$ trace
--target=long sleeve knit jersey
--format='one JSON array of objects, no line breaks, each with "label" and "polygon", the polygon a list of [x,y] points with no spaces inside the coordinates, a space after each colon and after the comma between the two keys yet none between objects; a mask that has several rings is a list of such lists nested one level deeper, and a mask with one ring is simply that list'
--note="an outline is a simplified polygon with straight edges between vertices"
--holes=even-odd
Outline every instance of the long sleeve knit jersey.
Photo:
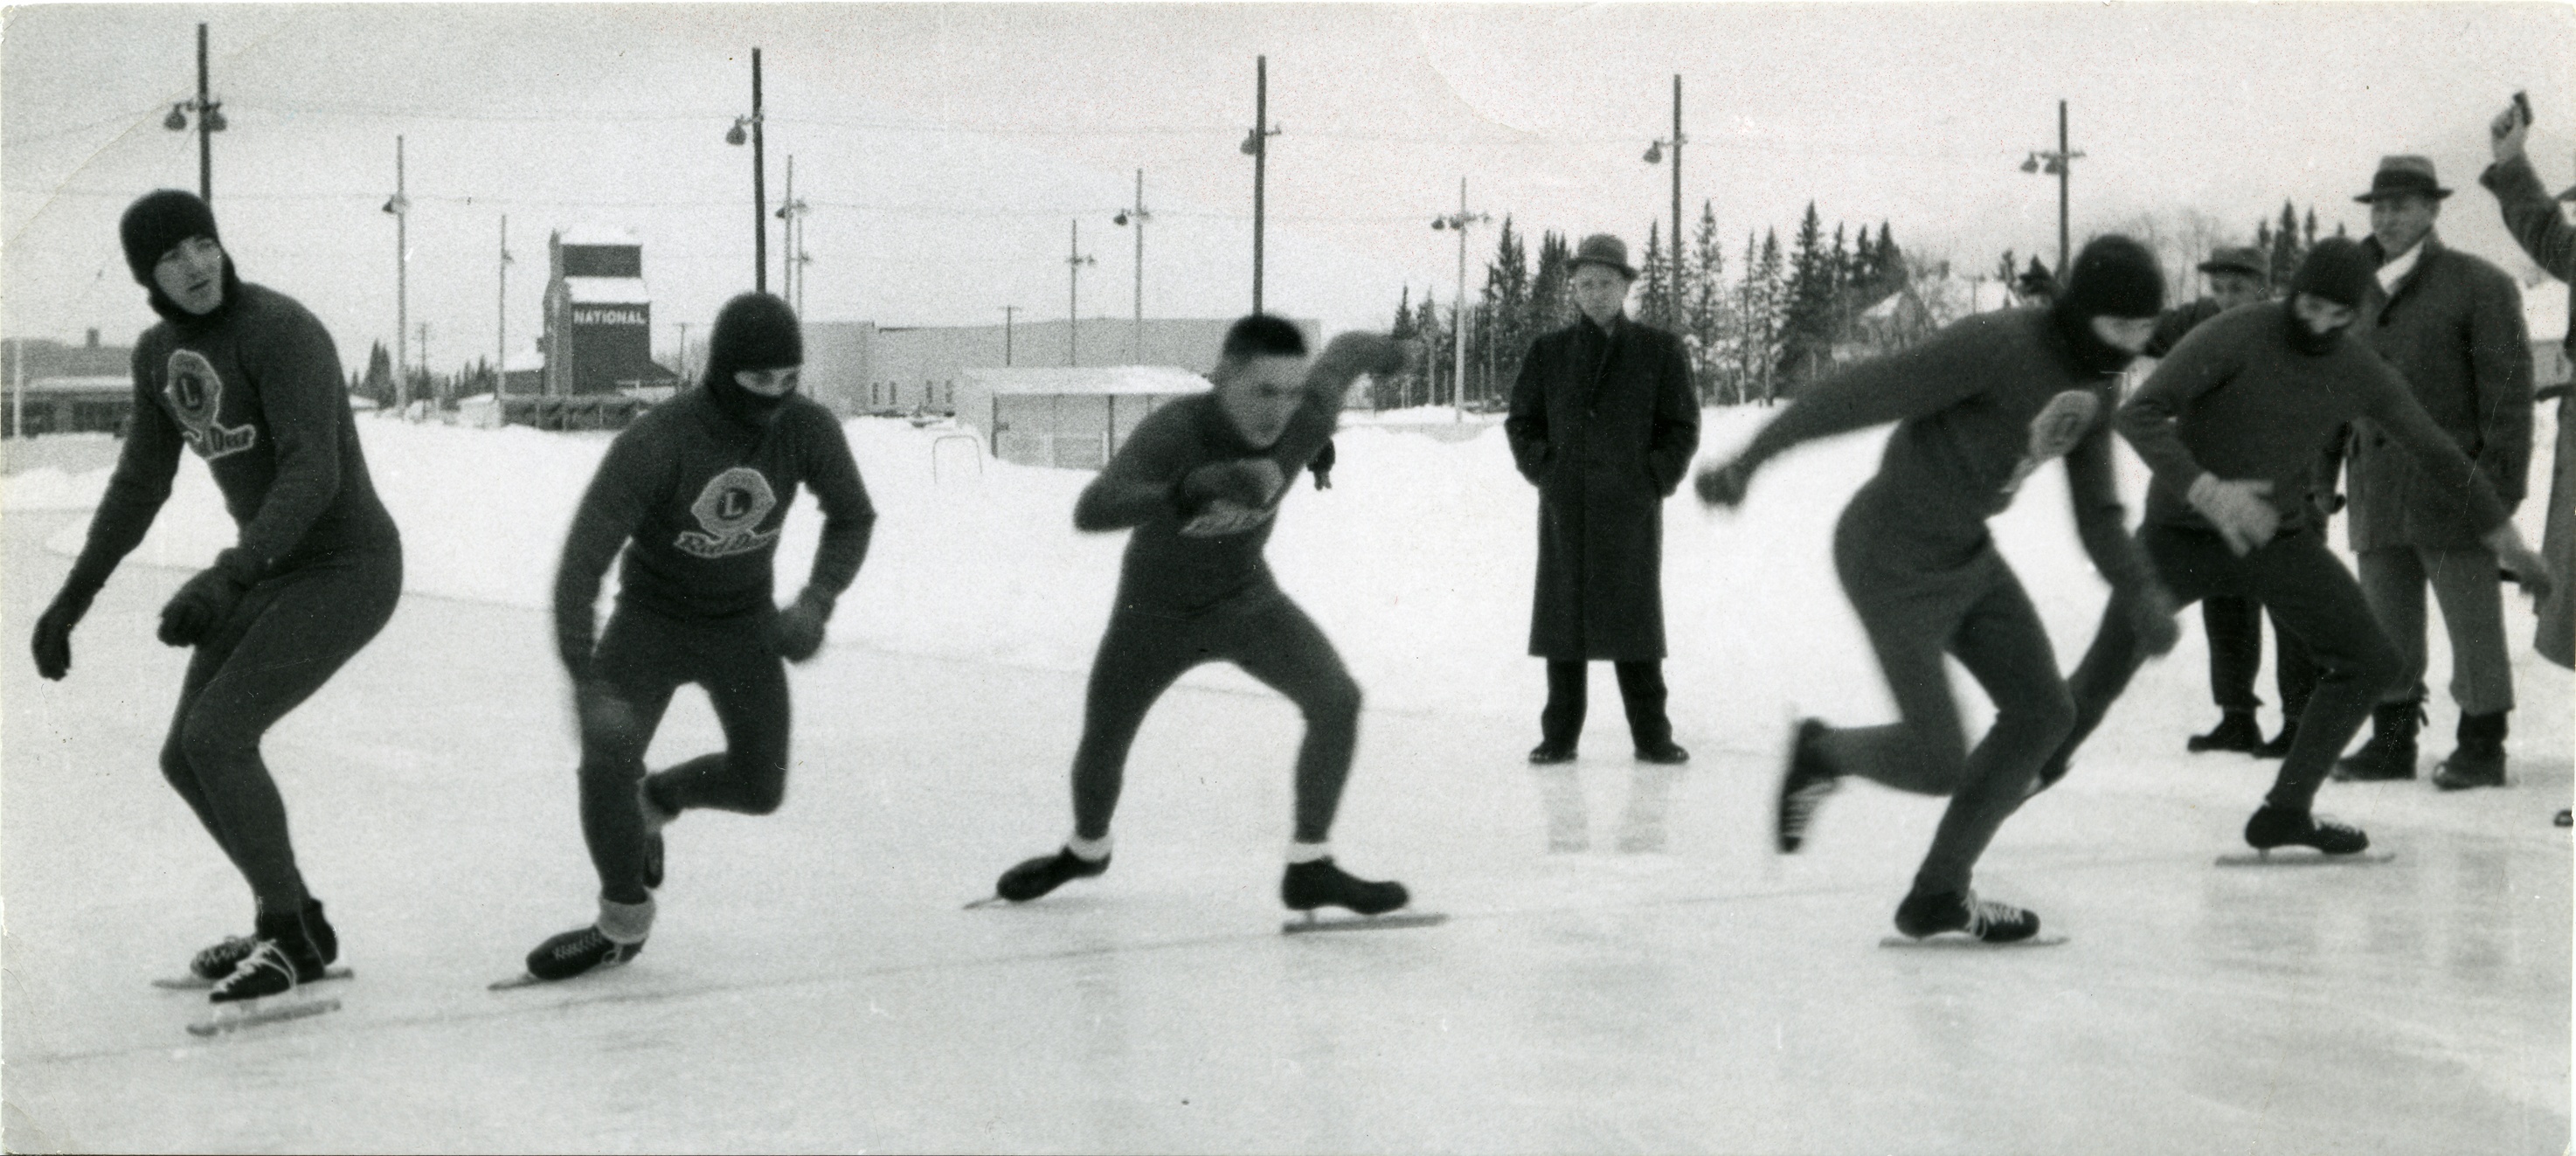
[{"label": "long sleeve knit jersey", "polygon": [[2436,486],[2462,496],[2481,534],[2501,525],[2508,515],[2493,489],[2449,436],[2433,423],[2398,372],[2350,335],[2323,354],[2306,354],[2290,343],[2286,302],[2267,302],[2230,311],[2192,330],[2159,365],[2116,417],[2117,428],[2154,472],[2145,512],[2149,522],[2213,531],[2185,496],[2203,472],[2228,480],[2271,481],[2269,501],[2280,514],[2282,534],[2318,523],[2307,497],[2310,470],[2331,436],[2353,418],[2368,418],[2408,448]]},{"label": "long sleeve knit jersey", "polygon": [[1755,465],[1800,443],[1897,421],[1866,496],[1916,536],[1971,543],[1985,538],[1984,521],[2007,508],[2027,476],[2052,458],[2064,456],[2078,535],[2097,570],[2116,588],[2145,581],[2147,567],[2127,531],[2110,461],[2109,413],[2117,403],[2115,377],[2083,370],[2044,309],[2025,309],[1977,315],[1948,326],[1917,346],[1860,364],[1801,390],[1795,403],[1757,435],[1743,456]]},{"label": "long sleeve knit jersey", "polygon": [[235,300],[213,318],[156,324],[139,338],[131,362],[134,390],[133,418],[118,462],[65,588],[84,596],[96,591],[145,534],[170,494],[182,446],[203,457],[239,530],[238,548],[264,573],[287,570],[337,554],[383,549],[398,544],[398,531],[371,486],[333,342],[318,320],[297,301],[259,285],[241,284]]},{"label": "long sleeve knit jersey", "polygon": [[554,596],[559,653],[576,678],[587,674],[594,644],[595,608],[602,575],[623,546],[618,604],[685,621],[722,620],[770,608],[775,591],[773,561],[781,528],[800,485],[811,485],[826,519],[808,585],[829,600],[848,588],[864,558],[876,516],[840,426],[824,407],[800,396],[789,399],[767,427],[751,426],[724,413],[701,387],[646,413],[616,437],[580,503],[559,564]]}]

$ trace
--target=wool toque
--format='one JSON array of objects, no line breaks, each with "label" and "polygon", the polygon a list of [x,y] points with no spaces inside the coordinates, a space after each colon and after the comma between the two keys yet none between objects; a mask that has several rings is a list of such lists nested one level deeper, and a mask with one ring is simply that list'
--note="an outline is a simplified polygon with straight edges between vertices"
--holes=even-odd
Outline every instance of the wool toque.
[{"label": "wool toque", "polygon": [[2375,276],[2374,263],[2360,244],[2348,238],[2335,237],[2321,240],[2312,248],[2293,275],[2290,286],[2292,295],[2303,292],[2346,307],[2359,308],[2366,299]]},{"label": "wool toque", "polygon": [[2091,240],[2075,259],[2057,306],[2072,319],[2089,321],[2092,317],[2145,318],[2159,316],[2164,306],[2164,283],[2159,264],[2151,249],[2125,236],[2112,234]]},{"label": "wool toque", "polygon": [[120,221],[120,234],[124,252],[136,282],[154,288],[153,273],[163,255],[192,237],[203,236],[220,241],[211,207],[193,193],[165,188],[147,194],[132,202]]}]

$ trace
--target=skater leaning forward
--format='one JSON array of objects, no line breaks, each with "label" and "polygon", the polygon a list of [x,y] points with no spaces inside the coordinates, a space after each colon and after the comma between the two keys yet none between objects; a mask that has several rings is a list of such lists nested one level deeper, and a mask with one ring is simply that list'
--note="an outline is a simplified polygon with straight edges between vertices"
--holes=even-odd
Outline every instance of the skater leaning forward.
[{"label": "skater leaning forward", "polygon": [[170,492],[183,445],[205,461],[239,530],[238,542],[180,588],[161,613],[158,637],[168,645],[194,648],[160,760],[164,775],[251,887],[257,904],[253,934],[209,946],[190,962],[219,1004],[271,995],[320,978],[338,954],[336,936],[298,869],[282,799],[259,751],[265,731],[314,693],[386,624],[399,598],[403,563],[398,532],[371,487],[333,342],[318,320],[294,299],[239,279],[206,202],[186,192],[161,190],[134,201],[120,222],[123,253],[161,321],[140,336],[131,361],[135,393],[131,428],[80,555],[34,631],[34,658],[43,677],[61,680],[70,668],[69,634],[122,558],[140,543]]},{"label": "skater leaning forward", "polygon": [[1362,693],[1319,628],[1278,586],[1261,553],[1289,484],[1331,435],[1353,379],[1401,369],[1404,349],[1377,334],[1343,334],[1309,365],[1304,337],[1284,319],[1255,314],[1235,322],[1226,335],[1211,392],[1166,405],[1142,422],[1077,502],[1074,525],[1091,532],[1131,529],[1112,614],[1089,675],[1083,731],[1071,770],[1074,834],[1056,853],[1021,862],[999,877],[996,897],[1018,903],[1036,899],[1073,879],[1100,875],[1111,863],[1111,825],[1131,744],[1149,708],[1183,673],[1205,661],[1229,661],[1295,702],[1307,725],[1296,759],[1294,829],[1280,896],[1295,911],[1336,905],[1370,916],[1405,906],[1409,896],[1400,883],[1359,881],[1335,866],[1327,840],[1355,749]]},{"label": "skater leaning forward", "polygon": [[[2148,649],[2161,653],[2177,638],[2171,606],[2127,534],[2114,484],[2107,421],[2116,400],[2116,375],[2148,340],[2162,304],[2162,280],[2152,253],[2127,237],[2109,236],[2088,243],[2052,305],[1971,316],[1902,352],[1864,363],[1810,386],[1733,461],[1704,468],[1695,486],[1706,503],[1736,506],[1753,472],[1769,458],[1804,442],[1895,420],[1879,471],[1852,499],[1835,527],[1834,556],[1841,582],[1870,639],[1901,717],[1895,724],[1850,729],[1805,719],[1795,729],[1779,799],[1777,835],[1781,851],[1797,851],[1817,803],[1847,774],[1910,792],[1951,797],[1950,805],[1894,923],[1908,937],[1958,930],[1991,943],[2027,939],[2039,930],[2035,913],[1974,896],[1971,870],[1999,827],[2027,795],[2037,768],[2068,731],[2074,714],[2049,641],[2027,594],[1993,543],[1985,521],[2004,510],[2030,473],[2063,455],[2079,537]],[[1944,654],[1957,658],[1996,704],[1994,725],[1971,749],[1947,681]]]},{"label": "skater leaning forward", "polygon": [[[2329,551],[2305,481],[2320,448],[2352,419],[2364,419],[2411,455],[2427,487],[2461,504],[2476,540],[2534,591],[2546,590],[2545,567],[2521,540],[2491,484],[2415,400],[2404,378],[2348,332],[2370,291],[2373,262],[2360,245],[2339,237],[2319,242],[2294,275],[2289,300],[2237,309],[2198,328],[2163,361],[2117,417],[2117,426],[2154,472],[2139,542],[2167,591],[2183,604],[2216,593],[2253,597],[2305,642],[2320,673],[2273,787],[2243,835],[2258,850],[2302,844],[2332,855],[2362,851],[2369,841],[2357,827],[2313,819],[2310,804],[2341,749],[2391,685],[2406,678],[2404,661],[2373,616],[2354,577]],[[2095,638],[2071,679],[2076,722],[2042,772],[2041,787],[2055,782],[2144,658],[2128,594],[2116,591]]]},{"label": "skater leaning forward", "polygon": [[[797,319],[783,300],[745,293],[719,311],[702,384],[643,415],[613,441],[575,515],[558,572],[554,601],[559,652],[576,690],[583,755],[579,771],[583,833],[602,885],[597,923],[550,938],[527,957],[529,976],[552,981],[631,959],[647,941],[663,871],[661,828],[687,808],[708,808],[762,816],[780,806],[788,762],[789,696],[782,658],[802,663],[818,650],[835,603],[862,566],[876,516],[839,424],[823,406],[797,393],[803,346]],[[705,688],[724,732],[726,749],[646,775],[643,756],[677,687],[691,682]],[[773,560],[783,523],[800,485],[811,486],[826,519],[808,582],[787,608],[774,606]],[[616,609],[594,643],[594,612],[602,574],[624,548]]]}]

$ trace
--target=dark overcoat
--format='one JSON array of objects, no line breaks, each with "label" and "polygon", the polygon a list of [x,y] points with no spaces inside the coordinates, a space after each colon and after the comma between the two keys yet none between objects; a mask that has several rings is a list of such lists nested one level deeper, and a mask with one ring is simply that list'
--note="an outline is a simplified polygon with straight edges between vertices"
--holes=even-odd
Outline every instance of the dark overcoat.
[{"label": "dark overcoat", "polygon": [[[2389,293],[2372,283],[2353,330],[2406,379],[2421,406],[2477,466],[2509,510],[2524,497],[2533,425],[2533,364],[2517,285],[2508,274],[2475,256],[2449,249],[2428,234],[2416,264]],[[2437,486],[2406,449],[2366,422],[2356,422],[2348,457],[2350,546],[2355,552],[2398,547],[2441,550],[2476,549],[2480,535],[2467,513],[2467,495]],[[2374,260],[2383,256],[2375,237],[2362,243]]]},{"label": "dark overcoat", "polygon": [[1700,437],[1698,398],[1683,344],[1667,332],[1619,316],[1606,334],[1586,318],[1534,340],[1515,383],[1506,430],[1517,467],[1540,491],[1538,560],[1529,648],[1532,655],[1557,660],[1660,660],[1666,653],[1661,594],[1661,501],[1675,491],[1688,469]]}]

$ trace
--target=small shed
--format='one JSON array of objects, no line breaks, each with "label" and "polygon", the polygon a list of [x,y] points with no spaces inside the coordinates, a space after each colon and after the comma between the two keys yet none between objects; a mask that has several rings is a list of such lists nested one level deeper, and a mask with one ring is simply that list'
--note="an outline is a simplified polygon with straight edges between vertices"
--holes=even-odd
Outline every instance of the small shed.
[{"label": "small shed", "polygon": [[[92,431],[122,434],[131,416],[135,384],[130,374],[38,377],[18,387],[0,408],[0,432],[12,437]],[[22,414],[25,428],[17,428]]]},{"label": "small shed", "polygon": [[993,457],[1029,465],[1085,469],[1100,469],[1150,411],[1177,399],[1208,391],[1212,385],[1201,375],[1169,366],[1070,367],[965,369],[954,399],[957,420],[982,434]]}]

